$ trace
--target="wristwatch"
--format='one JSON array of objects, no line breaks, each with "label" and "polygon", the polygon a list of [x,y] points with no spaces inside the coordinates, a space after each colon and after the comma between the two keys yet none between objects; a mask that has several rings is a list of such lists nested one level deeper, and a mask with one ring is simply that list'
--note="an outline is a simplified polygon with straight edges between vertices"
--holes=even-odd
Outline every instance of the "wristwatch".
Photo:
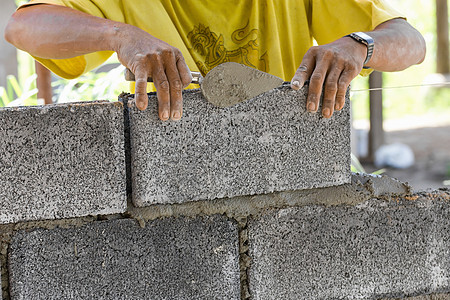
[{"label": "wristwatch", "polygon": [[[367,55],[363,65],[365,65],[371,58],[373,53],[374,45],[374,41],[372,37],[363,32],[355,32],[346,36],[346,37],[350,37],[356,41],[365,45],[366,45],[367,49]],[[364,67],[365,69],[370,68],[368,67]]]}]

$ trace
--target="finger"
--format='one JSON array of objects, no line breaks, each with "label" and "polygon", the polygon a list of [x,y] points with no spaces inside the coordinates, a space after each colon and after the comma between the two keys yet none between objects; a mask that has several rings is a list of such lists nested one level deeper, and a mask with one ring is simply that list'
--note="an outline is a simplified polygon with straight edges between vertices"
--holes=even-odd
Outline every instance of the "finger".
[{"label": "finger", "polygon": [[154,71],[152,75],[157,92],[158,106],[159,118],[164,121],[168,120],[170,116],[170,85],[168,80],[161,62],[159,61],[153,66]]},{"label": "finger", "polygon": [[144,110],[146,109],[148,104],[147,85],[147,81],[148,75],[147,70],[143,67],[139,67],[135,72],[135,97],[136,105],[139,110]]},{"label": "finger", "polygon": [[186,87],[191,83],[192,79],[192,75],[189,68],[186,63],[181,53],[179,53],[176,57],[177,62],[176,63],[179,75],[180,78],[184,89]]},{"label": "finger", "polygon": [[345,102],[345,98],[347,90],[351,82],[355,76],[353,76],[350,72],[346,71],[344,71],[341,75],[339,79],[338,86],[338,90],[336,96],[335,110],[341,110],[344,106]]},{"label": "finger", "polygon": [[307,102],[307,110],[311,112],[315,112],[318,110],[319,104],[320,99],[325,78],[327,74],[328,69],[330,62],[330,60],[322,55],[322,56],[317,58],[316,65],[314,70],[310,78]]},{"label": "finger", "polygon": [[334,111],[335,101],[338,88],[338,83],[342,70],[342,68],[335,66],[337,65],[332,65],[328,71],[324,86],[324,94],[322,106],[322,113],[323,117],[327,118],[331,117]]},{"label": "finger", "polygon": [[303,87],[304,84],[306,80],[308,80],[312,73],[314,69],[315,65],[315,59],[314,52],[312,51],[308,51],[305,55],[300,65],[291,81],[291,88],[297,90]]},{"label": "finger", "polygon": [[172,58],[168,58],[165,60],[166,64],[166,74],[169,82],[170,92],[170,117],[174,120],[179,120],[182,115],[182,94],[183,86],[179,71],[174,56]]}]

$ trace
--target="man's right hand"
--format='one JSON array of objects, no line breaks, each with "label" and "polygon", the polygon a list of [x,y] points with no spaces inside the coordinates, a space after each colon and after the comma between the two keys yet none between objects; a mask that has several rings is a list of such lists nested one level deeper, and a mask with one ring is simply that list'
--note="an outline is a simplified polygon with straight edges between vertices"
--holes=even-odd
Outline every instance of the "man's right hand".
[{"label": "man's right hand", "polygon": [[182,115],[182,90],[191,83],[192,77],[189,69],[180,51],[176,48],[136,27],[124,24],[116,24],[114,27],[117,33],[114,39],[113,47],[116,52],[121,63],[128,68],[134,73],[136,84],[135,93],[136,105],[140,110],[144,110],[148,106],[147,87],[147,78],[152,76],[157,91],[159,118],[164,121],[170,118],[174,120],[179,120]]},{"label": "man's right hand", "polygon": [[29,53],[34,56],[46,59],[65,59],[99,51],[116,51],[120,62],[127,67],[136,75],[136,106],[143,111],[148,105],[148,99],[146,91],[147,77],[152,77],[157,90],[159,113],[160,120],[180,119],[182,114],[182,91],[191,81],[191,74],[180,51],[140,29],[134,26],[97,17],[69,8],[57,5],[41,4],[24,7],[14,13],[5,31],[5,38],[16,47]]}]

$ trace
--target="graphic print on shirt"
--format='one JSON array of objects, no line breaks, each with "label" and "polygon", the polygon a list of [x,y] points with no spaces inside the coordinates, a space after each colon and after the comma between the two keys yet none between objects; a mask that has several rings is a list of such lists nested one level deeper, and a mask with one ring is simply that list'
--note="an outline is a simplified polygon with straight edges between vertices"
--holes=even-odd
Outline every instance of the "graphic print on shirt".
[{"label": "graphic print on shirt", "polygon": [[249,22],[245,27],[232,32],[231,39],[236,45],[235,50],[229,45],[225,47],[223,34],[219,35],[210,31],[210,28],[202,24],[195,26],[193,30],[189,32],[187,38],[191,45],[190,51],[193,56],[200,71],[204,76],[207,73],[213,68],[218,65],[225,62],[234,62],[239,63],[267,72],[269,71],[267,57],[267,52],[260,55],[257,41],[258,29],[249,30]]}]

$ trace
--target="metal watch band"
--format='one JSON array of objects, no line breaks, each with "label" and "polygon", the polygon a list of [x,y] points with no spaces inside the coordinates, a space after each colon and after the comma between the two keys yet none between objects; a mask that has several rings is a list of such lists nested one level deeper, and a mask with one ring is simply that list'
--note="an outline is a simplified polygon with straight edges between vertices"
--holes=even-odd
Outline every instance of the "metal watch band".
[{"label": "metal watch band", "polygon": [[348,35],[347,36],[352,38],[356,41],[365,45],[366,45],[367,49],[367,55],[363,65],[365,65],[371,58],[373,53],[374,45],[374,41],[372,37],[363,32],[355,32]]}]

